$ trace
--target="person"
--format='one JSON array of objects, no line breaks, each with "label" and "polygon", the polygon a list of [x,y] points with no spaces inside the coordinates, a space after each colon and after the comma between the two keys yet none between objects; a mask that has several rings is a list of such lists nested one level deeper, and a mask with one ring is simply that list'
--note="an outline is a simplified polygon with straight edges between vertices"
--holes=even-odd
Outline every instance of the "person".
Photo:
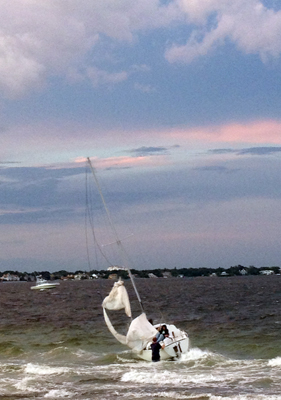
[{"label": "person", "polygon": [[155,329],[159,330],[158,331],[156,335],[157,342],[163,341],[164,339],[164,335],[162,333],[162,329],[161,325]]},{"label": "person", "polygon": [[161,332],[164,336],[165,337],[169,337],[169,333],[168,329],[166,325],[163,325],[161,331]]},{"label": "person", "polygon": [[160,351],[161,347],[163,350],[165,346],[164,344],[162,345],[158,342],[156,337],[154,337],[151,345],[152,355],[152,360],[153,362],[157,362],[160,361]]},{"label": "person", "polygon": [[157,342],[161,342],[162,341],[167,337],[169,337],[169,333],[168,329],[166,325],[162,325],[162,326],[157,327],[158,333],[156,334]]}]

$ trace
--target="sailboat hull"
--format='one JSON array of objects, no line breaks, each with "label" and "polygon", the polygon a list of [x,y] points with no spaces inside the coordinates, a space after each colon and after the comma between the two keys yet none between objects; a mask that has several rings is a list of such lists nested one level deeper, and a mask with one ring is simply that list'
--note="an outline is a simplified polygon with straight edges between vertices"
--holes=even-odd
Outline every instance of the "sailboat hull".
[{"label": "sailboat hull", "polygon": [[[189,339],[187,335],[186,337],[179,340],[174,340],[169,343],[169,344],[165,346],[165,348],[160,350],[160,358],[162,361],[167,360],[179,359],[181,356],[189,351]],[[151,361],[152,357],[152,354],[150,349],[146,349],[137,354],[137,357],[142,359],[146,361]]]},{"label": "sailboat hull", "polygon": [[[159,325],[166,325],[168,329],[169,333],[169,337],[166,337],[163,342],[160,342],[160,344],[164,344],[164,348],[160,350],[160,360],[177,359],[181,357],[181,356],[189,351],[189,338],[187,333],[179,329],[173,324],[162,324],[154,325],[155,328],[159,327]],[[152,357],[150,346],[151,343],[149,343],[144,350],[138,353],[138,357],[142,359],[147,361],[151,361]]]}]

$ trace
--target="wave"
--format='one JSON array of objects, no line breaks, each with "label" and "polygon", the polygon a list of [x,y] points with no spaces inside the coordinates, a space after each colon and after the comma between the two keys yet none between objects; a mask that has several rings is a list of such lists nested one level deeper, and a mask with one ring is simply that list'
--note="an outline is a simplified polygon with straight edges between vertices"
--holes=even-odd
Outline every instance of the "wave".
[{"label": "wave", "polygon": [[268,365],[271,367],[280,367],[281,365],[281,357],[277,357],[268,361]]}]

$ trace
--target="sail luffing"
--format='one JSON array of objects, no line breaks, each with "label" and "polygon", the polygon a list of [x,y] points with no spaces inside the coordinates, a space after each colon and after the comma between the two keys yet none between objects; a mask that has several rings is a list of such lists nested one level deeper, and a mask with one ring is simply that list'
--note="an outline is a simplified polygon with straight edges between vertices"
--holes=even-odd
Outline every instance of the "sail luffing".
[{"label": "sail luffing", "polygon": [[137,352],[142,351],[147,344],[156,335],[157,331],[150,323],[147,319],[145,313],[143,313],[132,321],[126,336],[120,334],[116,331],[111,323],[109,318],[106,312],[106,309],[111,310],[120,310],[124,308],[127,316],[131,318],[131,309],[128,294],[123,281],[119,280],[119,281],[115,283],[111,291],[107,297],[103,301],[102,306],[103,308],[105,321],[110,331],[117,340],[121,343],[128,346],[133,350]]}]

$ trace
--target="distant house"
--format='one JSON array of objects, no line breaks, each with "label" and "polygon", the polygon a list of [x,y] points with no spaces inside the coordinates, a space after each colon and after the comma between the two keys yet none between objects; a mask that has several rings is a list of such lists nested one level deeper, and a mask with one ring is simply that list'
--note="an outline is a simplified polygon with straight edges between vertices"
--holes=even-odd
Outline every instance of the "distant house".
[{"label": "distant house", "polygon": [[238,272],[242,275],[247,275],[248,274],[247,270],[243,269]]},{"label": "distant house", "polygon": [[149,273],[148,276],[150,278],[157,278],[157,276],[155,274],[151,273]]},{"label": "distant house", "polygon": [[108,279],[117,280],[118,279],[118,275],[116,274],[110,274],[108,277]]},{"label": "distant house", "polygon": [[211,277],[217,277],[217,274],[214,272],[209,275]]},{"label": "distant house", "polygon": [[64,280],[71,280],[75,279],[74,274],[68,274],[66,277],[62,276],[61,279]]},{"label": "distant house", "polygon": [[4,274],[0,279],[3,281],[19,281],[20,279],[21,278],[17,275],[12,274],[8,273],[6,274]]},{"label": "distant house", "polygon": [[163,278],[171,278],[171,272],[167,271],[165,272],[163,272]]},{"label": "distant house", "polygon": [[262,270],[261,269],[260,274],[265,275],[273,275],[274,273],[274,271],[272,270]]},{"label": "distant house", "polygon": [[228,276],[227,272],[223,271],[221,274],[221,276]]},{"label": "distant house", "polygon": [[84,273],[79,273],[75,275],[74,274],[74,279],[77,280],[88,279],[88,275]]}]

